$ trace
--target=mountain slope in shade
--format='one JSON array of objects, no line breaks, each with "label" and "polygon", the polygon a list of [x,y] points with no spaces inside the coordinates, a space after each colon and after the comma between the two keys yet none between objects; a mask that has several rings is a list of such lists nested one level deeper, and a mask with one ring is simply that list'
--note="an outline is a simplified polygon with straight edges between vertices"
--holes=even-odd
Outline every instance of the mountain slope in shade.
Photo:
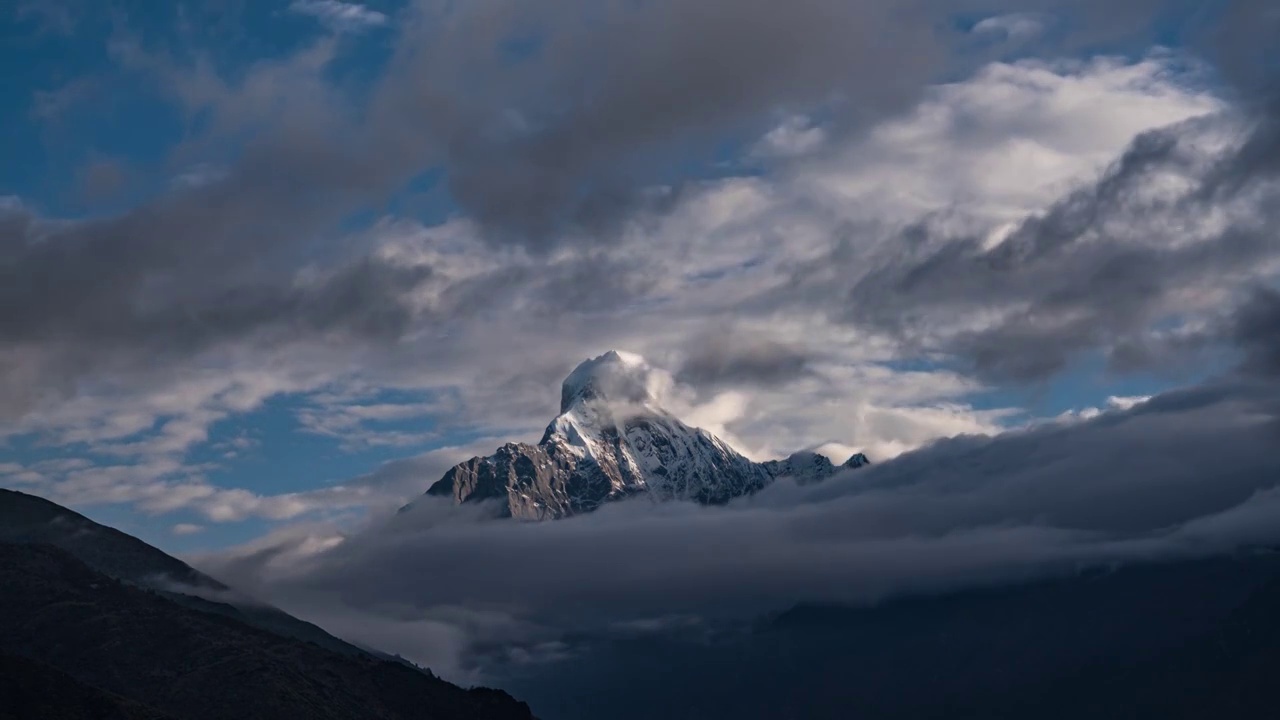
[{"label": "mountain slope in shade", "polygon": [[215,592],[229,591],[227,586],[137,538],[110,527],[99,524],[80,514],[41,497],[7,489],[0,489],[0,541],[12,543],[44,543],[60,547],[102,573],[133,584],[149,584],[162,580],[171,584]]},{"label": "mountain slope in shade", "polygon": [[[762,720],[801,718],[808,720],[944,720],[965,719],[1040,720],[1275,717],[1280,697],[1280,616],[1280,552],[1243,551],[1234,555],[1086,570],[1069,576],[891,600],[868,608],[805,604],[748,625],[707,626],[699,633],[680,628],[652,633],[579,638],[563,660],[543,665],[498,664],[491,670],[504,686],[528,701],[545,720],[648,720],[652,718]],[[635,678],[649,680],[638,693]]]},{"label": "mountain slope in shade", "polygon": [[57,669],[39,662],[19,657],[0,654],[0,720],[151,720],[176,720],[170,716],[138,703],[86,685]]},{"label": "mountain slope in shade", "polygon": [[[504,515],[531,520],[552,519],[592,511],[604,503],[644,493],[657,500],[684,500],[717,505],[756,492],[780,476],[794,476],[801,481],[819,481],[839,470],[824,457],[810,453],[793,455],[789,460],[755,464],[707,431],[688,426],[659,405],[656,374],[641,356],[614,350],[580,364],[562,383],[560,414],[551,421],[538,444],[512,443],[499,448],[492,456],[473,458],[454,467],[429,489],[427,495],[451,497],[458,503],[497,500]],[[862,467],[868,460],[860,453],[842,467]]]},{"label": "mountain slope in shade", "polygon": [[226,617],[186,608],[164,597],[99,573],[61,549],[46,545],[0,545],[0,652],[56,668],[82,685],[150,707],[180,720],[282,720],[300,718],[320,720],[407,719],[456,720],[533,720],[528,707],[502,692],[484,689],[465,690],[426,673],[372,657],[346,655],[267,632]]},{"label": "mountain slope in shade", "polygon": [[330,650],[359,656],[367,652],[331,635],[315,625],[298,619],[276,608],[242,594],[139,539],[110,527],[99,524],[78,513],[39,497],[15,491],[0,489],[0,542],[46,544],[61,548],[99,572],[115,579],[154,591],[190,608],[227,616],[271,632],[317,644]]}]

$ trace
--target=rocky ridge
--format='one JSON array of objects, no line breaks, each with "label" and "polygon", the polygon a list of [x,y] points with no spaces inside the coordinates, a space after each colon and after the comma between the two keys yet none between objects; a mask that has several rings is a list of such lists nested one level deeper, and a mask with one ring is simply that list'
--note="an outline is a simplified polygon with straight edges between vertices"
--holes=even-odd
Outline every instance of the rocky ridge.
[{"label": "rocky ridge", "polygon": [[799,452],[784,460],[755,463],[704,429],[689,426],[661,407],[657,398],[664,378],[638,356],[616,350],[579,364],[562,385],[560,414],[550,422],[538,444],[508,443],[487,457],[476,457],[454,466],[428,490],[427,495],[452,497],[456,503],[496,501],[503,515],[529,520],[554,519],[591,511],[605,503],[645,493],[657,501],[682,500],[714,505],[754,493],[780,477],[793,477],[800,483],[821,481],[841,470],[862,467],[870,462],[860,452],[838,467],[817,453]]}]

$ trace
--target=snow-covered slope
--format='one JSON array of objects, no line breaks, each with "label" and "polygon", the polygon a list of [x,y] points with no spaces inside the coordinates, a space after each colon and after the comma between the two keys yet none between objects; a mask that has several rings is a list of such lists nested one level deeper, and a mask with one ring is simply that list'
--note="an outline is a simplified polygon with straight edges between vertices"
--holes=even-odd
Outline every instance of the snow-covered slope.
[{"label": "snow-covered slope", "polygon": [[784,461],[754,463],[706,431],[686,425],[659,405],[658,398],[664,377],[635,354],[612,351],[580,364],[562,384],[560,414],[550,423],[538,444],[507,444],[490,456],[473,458],[454,467],[429,489],[428,495],[452,496],[458,503],[488,500],[503,501],[504,513],[521,519],[551,519],[591,511],[606,502],[644,493],[656,500],[687,500],[717,505],[757,491],[783,474],[804,481],[819,481],[838,470],[823,456],[801,452]]}]

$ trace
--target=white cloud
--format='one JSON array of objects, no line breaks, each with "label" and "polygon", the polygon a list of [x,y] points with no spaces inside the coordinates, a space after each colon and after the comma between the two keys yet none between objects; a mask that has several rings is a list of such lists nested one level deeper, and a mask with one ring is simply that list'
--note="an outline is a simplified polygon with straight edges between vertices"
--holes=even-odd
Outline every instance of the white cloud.
[{"label": "white cloud", "polygon": [[345,2],[338,0],[294,0],[289,7],[290,11],[313,17],[322,22],[333,30],[339,32],[359,32],[386,25],[389,20],[385,14],[369,8],[364,4]]},{"label": "white cloud", "polygon": [[820,148],[827,140],[826,131],[805,116],[791,116],[769,132],[757,142],[751,152],[753,156],[763,159],[790,158],[808,154]]},{"label": "white cloud", "polygon": [[440,440],[439,433],[432,430],[418,431],[405,431],[388,426],[394,423],[435,417],[449,411],[451,405],[446,402],[362,402],[359,397],[342,396],[335,398],[312,398],[316,403],[296,412],[298,421],[307,432],[335,438],[345,450],[353,450],[374,447],[398,447],[419,446]]},{"label": "white cloud", "polygon": [[972,32],[981,35],[999,35],[1011,41],[1020,42],[1031,40],[1042,34],[1049,22],[1046,16],[1030,13],[1012,13],[987,18],[979,22],[973,27]]},{"label": "white cloud", "polygon": [[1150,396],[1112,396],[1107,398],[1105,408],[1089,407],[1076,410],[1067,410],[1054,419],[1061,422],[1067,422],[1081,420],[1091,420],[1106,412],[1123,411],[1128,410],[1150,400]]},{"label": "white cloud", "polygon": [[799,180],[813,191],[853,205],[853,212],[872,218],[911,220],[947,209],[979,222],[1013,221],[1043,209],[1071,189],[1093,180],[1141,132],[1218,111],[1224,105],[1207,92],[1200,91],[1171,69],[1170,58],[1155,56],[1132,64],[1106,58],[1088,61],[993,63],[968,80],[932,88],[922,103],[904,119],[879,125],[865,142],[854,143],[823,163],[815,163]]},{"label": "white cloud", "polygon": [[[52,396],[0,428],[0,436],[25,435],[119,460],[100,468],[40,475],[55,497],[78,503],[127,501],[151,512],[193,508],[217,523],[252,517],[293,518],[326,510],[390,503],[389,494],[340,487],[276,496],[254,489],[216,486],[182,460],[191,449],[207,444],[213,424],[233,422],[273,397],[291,393],[304,401],[303,425],[354,448],[384,445],[419,451],[461,433],[493,439],[477,455],[506,440],[535,440],[558,406],[559,382],[578,361],[612,348],[632,350],[673,371],[715,333],[801,350],[809,359],[801,372],[769,386],[743,383],[688,390],[672,401],[680,415],[719,432],[747,454],[760,459],[819,445],[838,455],[860,449],[881,460],[955,433],[996,433],[1016,418],[1009,409],[975,409],[966,398],[982,386],[962,375],[932,366],[933,357],[905,355],[893,338],[849,325],[832,310],[878,251],[895,251],[902,227],[924,220],[991,235],[1094,178],[1138,132],[1220,109],[1220,102],[1183,81],[1168,57],[1136,61],[994,63],[967,80],[933,88],[915,109],[854,139],[837,139],[806,118],[789,118],[763,144],[800,153],[773,173],[720,179],[686,187],[664,214],[639,214],[614,243],[597,246],[589,253],[567,248],[540,259],[482,242],[478,228],[464,219],[432,227],[390,217],[349,239],[397,267],[431,268],[409,297],[414,321],[393,346],[308,340],[274,343],[251,338],[219,345],[156,371],[128,363],[107,367],[66,401]],[[273,97],[295,70],[278,67],[241,90],[251,96]],[[6,348],[0,354],[17,379],[24,367],[36,372],[45,359],[28,348]],[[398,488],[404,500],[440,476],[447,463]],[[401,420],[429,421],[431,432],[409,432],[395,426]],[[385,389],[430,401],[379,400]],[[305,286],[321,270],[304,267],[294,280]],[[915,361],[918,370],[900,369],[903,359]]]},{"label": "white cloud", "polygon": [[195,524],[185,523],[175,524],[171,529],[171,534],[179,536],[184,536],[198,534],[205,530],[204,526]]},{"label": "white cloud", "polygon": [[460,446],[443,447],[408,458],[385,463],[365,475],[311,490],[270,495],[243,488],[223,487],[210,483],[204,475],[214,466],[189,464],[171,456],[111,465],[80,458],[70,458],[26,464],[10,463],[0,466],[0,481],[75,507],[114,504],[130,504],[146,515],[160,515],[180,511],[194,512],[211,523],[230,523],[255,518],[279,521],[293,520],[305,516],[337,518],[345,511],[356,511],[378,517],[393,513],[404,503],[422,493],[451,466],[475,455],[486,454],[506,438],[485,437]]}]

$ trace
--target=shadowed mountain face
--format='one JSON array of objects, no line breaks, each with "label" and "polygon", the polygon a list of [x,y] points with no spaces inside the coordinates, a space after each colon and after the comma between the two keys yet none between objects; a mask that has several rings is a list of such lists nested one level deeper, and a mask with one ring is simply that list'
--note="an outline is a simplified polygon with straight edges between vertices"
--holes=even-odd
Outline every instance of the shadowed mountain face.
[{"label": "shadowed mountain face", "polygon": [[219,592],[228,591],[227,586],[197,571],[185,563],[130,535],[97,523],[71,510],[39,497],[15,491],[0,489],[0,541],[11,543],[43,543],[60,547],[102,573],[135,584],[147,584],[165,582],[174,586],[186,586],[192,589]]},{"label": "shadowed mountain face", "polygon": [[[892,601],[876,607],[801,606],[751,626],[703,626],[664,633],[579,640],[565,660],[539,667],[510,667],[498,674],[503,685],[528,700],[544,720],[585,720],[606,716],[615,720],[731,718],[738,720],[772,720],[776,718],[886,720],[1145,718],[1272,718],[1280,696],[1273,681],[1280,669],[1280,554],[1250,553],[1237,556],[1128,567],[1055,580]],[[636,678],[643,678],[644,691],[636,690]]]},{"label": "shadowed mountain face", "polygon": [[[528,708],[501,692],[482,689],[466,691],[428,674],[339,640],[318,627],[244,595],[142,541],[41,498],[0,489],[0,652],[17,681],[0,684],[0,720],[5,708],[32,707],[23,717],[182,718],[531,718]],[[33,687],[66,688],[58,702],[47,702],[29,691]]]},{"label": "shadowed mountain face", "polygon": [[818,453],[804,451],[795,453],[783,460],[767,461],[761,464],[773,478],[791,477],[801,484],[822,481],[842,470],[858,469],[870,464],[870,460],[862,453],[857,453],[852,456],[839,467],[835,466],[828,458]]},{"label": "shadowed mountain face", "polygon": [[[528,707],[495,690],[466,690],[414,669],[372,657],[345,655],[249,626],[234,619],[185,607],[163,596],[110,578],[53,546],[0,544],[0,652],[28,661],[23,670],[40,682],[67,685],[67,680],[40,669],[48,665],[86,688],[84,703],[106,702],[107,709],[134,712],[115,717],[146,717],[146,707],[182,720],[283,719],[429,718],[435,720],[532,720]],[[110,695],[136,702],[112,708]],[[18,693],[11,687],[12,696],[0,699],[0,707],[17,701]]]},{"label": "shadowed mountain face", "polygon": [[756,492],[777,478],[787,476],[802,482],[820,481],[843,469],[856,469],[870,462],[859,452],[839,468],[815,453],[797,453],[784,461],[753,462],[710,433],[687,425],[661,407],[657,397],[660,375],[639,356],[613,351],[580,364],[562,383],[560,414],[550,423],[538,444],[510,443],[488,457],[475,457],[454,467],[429,489],[427,495],[450,497],[459,502],[497,501],[502,515],[529,520],[555,519],[594,510],[604,503],[643,494],[655,500],[682,500],[719,505]]},{"label": "shadowed mountain face", "polygon": [[337,652],[359,656],[367,652],[333,636],[316,626],[293,617],[278,609],[247,596],[196,570],[185,563],[130,535],[92,521],[86,517],[42,498],[0,488],[0,542],[46,544],[61,548],[99,572],[116,579],[163,594],[170,599],[191,608],[228,616],[269,631],[313,643]]},{"label": "shadowed mountain face", "polygon": [[63,672],[42,663],[24,658],[0,654],[0,720],[164,720],[176,720],[170,716],[136,702],[87,686]]}]

